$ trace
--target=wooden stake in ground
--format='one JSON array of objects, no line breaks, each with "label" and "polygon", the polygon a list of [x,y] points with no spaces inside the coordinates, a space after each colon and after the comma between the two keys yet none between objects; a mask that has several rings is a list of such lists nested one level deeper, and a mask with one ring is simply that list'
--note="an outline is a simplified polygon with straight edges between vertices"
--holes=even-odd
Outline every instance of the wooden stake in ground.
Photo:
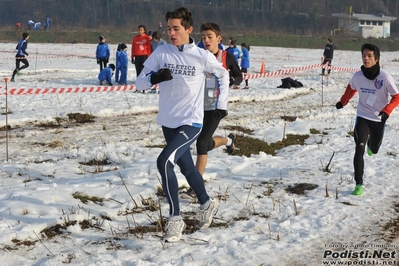
[{"label": "wooden stake in ground", "polygon": [[5,111],[6,117],[6,161],[8,161],[8,92],[7,94],[8,90],[8,80],[10,80],[6,77],[5,79],[4,77],[4,80],[6,84],[5,90],[6,92],[6,107]]}]

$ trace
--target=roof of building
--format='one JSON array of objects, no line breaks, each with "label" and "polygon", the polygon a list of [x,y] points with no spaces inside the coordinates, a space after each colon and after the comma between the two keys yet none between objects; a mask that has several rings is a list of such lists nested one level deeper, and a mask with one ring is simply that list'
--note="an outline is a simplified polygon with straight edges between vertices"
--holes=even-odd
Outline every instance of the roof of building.
[{"label": "roof of building", "polygon": [[383,14],[360,14],[352,13],[352,16],[351,16],[347,13],[333,13],[332,16],[334,17],[343,18],[347,18],[353,20],[360,20],[377,21],[392,22],[398,18],[390,16],[386,16]]}]

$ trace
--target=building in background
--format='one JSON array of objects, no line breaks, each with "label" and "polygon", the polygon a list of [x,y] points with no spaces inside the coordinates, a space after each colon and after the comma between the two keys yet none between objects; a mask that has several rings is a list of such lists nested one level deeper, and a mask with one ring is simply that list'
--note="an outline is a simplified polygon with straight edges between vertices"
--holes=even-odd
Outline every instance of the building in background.
[{"label": "building in background", "polygon": [[386,16],[382,14],[357,14],[351,12],[347,13],[333,13],[332,16],[339,18],[338,27],[339,32],[352,32],[358,34],[360,34],[363,38],[367,38],[371,37],[376,38],[390,38],[390,25],[398,18],[390,16]]}]

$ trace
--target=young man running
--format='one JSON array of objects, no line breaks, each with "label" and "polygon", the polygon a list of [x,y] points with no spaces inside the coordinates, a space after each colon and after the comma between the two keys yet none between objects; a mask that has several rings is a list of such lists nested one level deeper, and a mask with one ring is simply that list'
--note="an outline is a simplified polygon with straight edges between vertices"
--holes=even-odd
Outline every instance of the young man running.
[{"label": "young man running", "polygon": [[[28,43],[29,35],[29,33],[24,32],[22,35],[23,38],[20,40],[16,47],[17,53],[15,57],[16,61],[16,67],[13,72],[12,77],[10,81],[13,82],[14,82],[15,75],[20,73],[20,70],[24,69],[29,67],[29,63],[25,56],[28,56],[28,53],[26,51]],[[20,65],[21,61],[24,65],[21,68]]]},{"label": "young man running", "polygon": [[[137,79],[135,84],[140,91],[159,83],[159,111],[157,117],[157,121],[161,126],[166,141],[166,145],[157,159],[157,167],[161,176],[163,189],[169,204],[169,220],[166,227],[166,233],[164,239],[169,242],[175,242],[181,239],[185,224],[180,214],[177,176],[174,171],[175,163],[179,166],[182,173],[194,191],[200,204],[199,217],[199,225],[201,229],[209,227],[212,222],[213,216],[217,211],[219,203],[217,198],[209,198],[201,175],[195,166],[190,151],[190,146],[198,137],[202,128],[204,109],[204,97],[205,73],[211,73],[218,78],[218,82],[223,91],[228,91],[229,81],[229,74],[211,53],[196,46],[190,35],[193,30],[193,18],[188,9],[183,7],[166,13],[167,28],[171,44],[159,46],[144,63],[144,68]],[[219,110],[227,110],[227,94],[219,96]]]},{"label": "young man running", "polygon": [[[354,138],[356,146],[354,158],[353,162],[354,166],[354,177],[356,185],[352,195],[361,195],[364,189],[363,184],[364,160],[363,156],[367,145],[367,152],[369,156],[377,154],[383,138],[386,121],[393,110],[399,103],[399,92],[391,75],[380,69],[379,58],[380,60],[380,51],[378,47],[372,44],[364,44],[361,48],[363,64],[360,71],[356,72],[351,78],[344,94],[336,105],[337,110],[343,108],[356,93],[359,92],[359,101],[357,107],[357,114],[354,132]],[[391,98],[389,102],[389,95]]]},{"label": "young man running", "polygon": [[[230,133],[227,138],[225,137],[217,136],[213,137],[213,135],[220,122],[227,114],[227,110],[223,110],[219,109],[219,96],[227,94],[227,91],[221,91],[215,77],[211,74],[207,74],[207,77],[204,92],[204,114],[203,127],[200,136],[198,137],[196,145],[197,149],[197,157],[196,166],[202,176],[205,170],[208,158],[208,151],[226,144],[227,151],[230,155],[234,149],[235,135]],[[243,79],[240,68],[233,54],[218,48],[218,45],[221,40],[221,31],[219,26],[214,23],[206,23],[201,25],[202,42],[204,43],[205,49],[211,52],[216,57],[218,61],[222,63],[223,67],[229,70],[230,78],[229,86],[239,86]],[[189,198],[195,198],[195,194],[192,188],[190,188],[181,196]]]}]

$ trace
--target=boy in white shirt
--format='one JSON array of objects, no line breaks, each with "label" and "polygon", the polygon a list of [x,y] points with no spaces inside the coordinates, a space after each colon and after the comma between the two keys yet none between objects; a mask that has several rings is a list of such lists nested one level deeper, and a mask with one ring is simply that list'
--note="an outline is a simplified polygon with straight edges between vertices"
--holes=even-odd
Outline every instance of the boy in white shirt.
[{"label": "boy in white shirt", "polygon": [[[170,206],[168,222],[164,239],[169,242],[175,242],[181,239],[185,224],[180,214],[177,176],[174,171],[175,163],[179,166],[181,171],[196,194],[200,205],[199,217],[200,217],[199,225],[201,229],[209,227],[212,222],[213,216],[217,211],[219,203],[217,198],[209,198],[201,175],[195,166],[190,151],[190,145],[198,138],[202,127],[204,111],[204,99],[205,73],[213,73],[216,77],[220,87],[225,88],[221,91],[228,91],[229,81],[229,73],[215,57],[212,53],[197,47],[190,35],[193,30],[193,22],[192,15],[187,8],[182,7],[173,11],[166,13],[167,28],[171,43],[158,47],[144,63],[144,68],[137,79],[135,84],[140,91],[159,83],[159,110],[156,121],[162,126],[163,133],[167,144],[157,159],[157,166],[161,176],[163,189]],[[227,92],[225,96],[220,94],[218,108],[222,110],[227,110]]]},{"label": "boy in white shirt", "polygon": [[352,194],[355,195],[361,195],[363,191],[364,154],[367,146],[367,152],[369,156],[377,154],[383,138],[386,121],[393,110],[399,103],[399,92],[391,75],[380,69],[379,58],[380,60],[380,51],[378,47],[372,44],[363,44],[361,49],[363,64],[360,71],[356,72],[350,80],[345,92],[336,106],[337,110],[343,108],[356,93],[359,92],[359,101],[357,107],[357,114],[354,132],[354,138],[356,146],[354,158],[354,178],[356,182],[356,186]]}]

